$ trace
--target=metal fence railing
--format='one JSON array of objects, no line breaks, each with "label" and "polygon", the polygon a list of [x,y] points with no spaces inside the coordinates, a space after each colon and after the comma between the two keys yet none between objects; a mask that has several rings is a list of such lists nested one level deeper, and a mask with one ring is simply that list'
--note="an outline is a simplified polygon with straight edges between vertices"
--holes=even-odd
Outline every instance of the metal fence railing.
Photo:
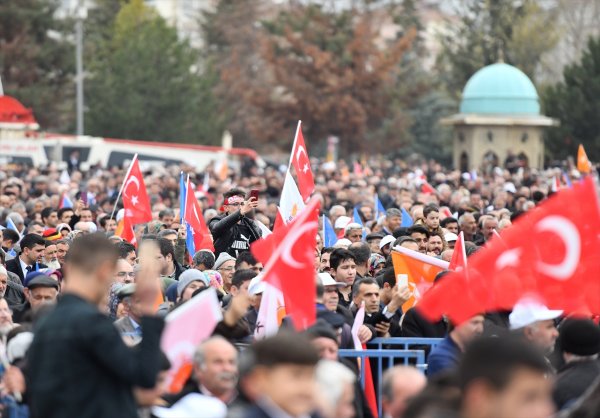
[{"label": "metal fence railing", "polygon": [[[431,350],[443,340],[438,338],[378,338],[369,342],[366,350],[357,351],[359,350],[339,349],[339,358],[360,359],[362,365],[368,359],[371,361],[373,382],[376,389],[379,416],[382,416],[382,407],[381,403],[382,387],[382,377],[385,370],[399,364],[412,365],[425,373],[427,366],[426,357]],[[364,389],[365,379],[365,368],[361,366],[360,371],[361,384]]]}]

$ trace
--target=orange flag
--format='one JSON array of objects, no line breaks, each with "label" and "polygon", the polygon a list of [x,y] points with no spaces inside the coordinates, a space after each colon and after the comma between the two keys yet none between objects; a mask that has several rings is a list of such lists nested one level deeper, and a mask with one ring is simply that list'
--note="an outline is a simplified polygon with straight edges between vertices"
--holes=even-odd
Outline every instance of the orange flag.
[{"label": "orange flag", "polygon": [[591,165],[583,146],[583,145],[580,144],[578,150],[577,163],[577,167],[578,171],[585,174],[589,174],[591,171]]},{"label": "orange flag", "polygon": [[404,274],[408,275],[408,285],[413,294],[411,298],[403,305],[403,313],[412,307],[415,306],[422,297],[431,287],[437,274],[441,271],[449,268],[449,263],[431,256],[402,247],[395,247],[392,253],[392,258],[395,275]]}]

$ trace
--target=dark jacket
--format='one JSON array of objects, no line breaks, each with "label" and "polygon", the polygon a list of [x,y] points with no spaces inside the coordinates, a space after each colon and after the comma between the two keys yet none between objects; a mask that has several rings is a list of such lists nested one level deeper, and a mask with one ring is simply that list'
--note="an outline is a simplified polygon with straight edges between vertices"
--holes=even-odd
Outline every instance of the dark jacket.
[{"label": "dark jacket", "polygon": [[[21,270],[20,259],[21,258],[17,257],[15,258],[7,261],[6,263],[6,267],[7,271],[14,273],[19,276],[22,285],[24,281],[23,271]],[[43,268],[47,268],[47,266],[41,263],[36,263],[34,271],[36,271]]]},{"label": "dark jacket", "polygon": [[7,283],[7,287],[4,296],[10,308],[13,309],[17,306],[23,304],[25,301],[24,291],[22,286],[13,282],[9,280]]},{"label": "dark jacket", "polygon": [[443,319],[437,322],[433,323],[430,322],[419,313],[417,309],[411,307],[406,313],[402,325],[401,337],[420,338],[444,338],[447,332],[447,323]]},{"label": "dark jacket", "polygon": [[161,362],[160,337],[165,322],[160,318],[144,317],[140,320],[145,337],[135,349],[127,347],[110,319],[94,305],[73,294],[65,294],[59,301],[55,309],[37,325],[34,339],[28,353],[28,369],[26,373],[27,396],[31,410],[31,417],[58,418],[74,417],[83,418],[135,418],[137,413],[132,390],[133,386],[150,388],[155,385]]},{"label": "dark jacket", "polygon": [[559,371],[554,387],[553,398],[557,408],[559,410],[569,406],[574,401],[584,394],[592,385],[595,380],[600,376],[600,363],[597,359],[590,361],[578,361],[567,364]]},{"label": "dark jacket", "polygon": [[[262,237],[261,231],[254,221],[242,215],[239,210],[229,215],[222,215],[214,217],[209,223],[209,228],[214,240],[215,254],[217,258],[221,252],[227,252],[233,257],[237,257],[240,252],[248,251],[251,243]],[[246,226],[248,235],[242,233],[245,229],[240,225]]]},{"label": "dark jacket", "polygon": [[12,309],[13,313],[12,314],[13,322],[16,323],[27,322],[31,322],[32,318],[29,314],[31,311],[31,307],[30,302],[26,301],[21,304],[13,307]]},{"label": "dark jacket", "polygon": [[455,369],[458,365],[459,361],[462,356],[462,352],[449,335],[432,350],[428,357],[428,366],[427,373],[429,377],[431,377],[441,372]]}]

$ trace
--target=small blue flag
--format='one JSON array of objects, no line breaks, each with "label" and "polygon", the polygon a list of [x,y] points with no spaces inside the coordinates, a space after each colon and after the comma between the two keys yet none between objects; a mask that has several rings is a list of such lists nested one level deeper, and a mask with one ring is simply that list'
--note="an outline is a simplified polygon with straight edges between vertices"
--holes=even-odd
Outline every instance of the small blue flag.
[{"label": "small blue flag", "polygon": [[379,199],[377,194],[375,194],[374,197],[374,204],[375,220],[379,220],[380,217],[385,215],[385,209],[383,205]]},{"label": "small blue flag", "polygon": [[362,234],[362,239],[363,241],[366,240],[366,231],[363,224],[362,219],[358,210],[358,206],[356,206],[354,207],[353,216],[353,221],[363,227]]},{"label": "small blue flag", "polygon": [[11,229],[18,233],[20,238],[21,238],[21,234],[12,220],[13,219],[7,218],[6,223],[8,229]]},{"label": "small blue flag", "polygon": [[565,180],[566,185],[570,188],[572,187],[572,183],[567,172],[563,170],[562,169],[562,173]]},{"label": "small blue flag", "polygon": [[180,174],[180,193],[179,197],[180,209],[180,222],[186,226],[186,246],[189,254],[192,258],[195,253],[195,249],[194,234],[192,229],[190,225],[185,222],[185,212],[187,193],[187,186],[184,178],[184,174],[182,171]]},{"label": "small blue flag", "polygon": [[337,237],[334,229],[329,218],[324,215],[323,218],[323,241],[325,247],[333,247],[337,241]]},{"label": "small blue flag", "polygon": [[403,208],[401,208],[402,217],[401,220],[401,227],[409,227],[413,225],[413,221],[409,213]]}]

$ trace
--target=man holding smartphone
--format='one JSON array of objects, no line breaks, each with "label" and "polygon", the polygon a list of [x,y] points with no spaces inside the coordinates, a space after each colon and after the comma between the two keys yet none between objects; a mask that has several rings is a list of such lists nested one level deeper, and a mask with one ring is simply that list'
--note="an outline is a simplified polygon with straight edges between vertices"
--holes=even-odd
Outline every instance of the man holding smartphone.
[{"label": "man holding smartphone", "polygon": [[236,258],[242,252],[249,251],[251,243],[261,238],[261,233],[260,229],[253,219],[248,217],[257,206],[258,202],[257,193],[253,194],[246,200],[244,191],[238,189],[232,189],[224,194],[224,200],[221,209],[224,214],[214,217],[209,223],[209,228],[213,236],[215,249],[215,257],[218,257],[220,253],[225,252]]}]

